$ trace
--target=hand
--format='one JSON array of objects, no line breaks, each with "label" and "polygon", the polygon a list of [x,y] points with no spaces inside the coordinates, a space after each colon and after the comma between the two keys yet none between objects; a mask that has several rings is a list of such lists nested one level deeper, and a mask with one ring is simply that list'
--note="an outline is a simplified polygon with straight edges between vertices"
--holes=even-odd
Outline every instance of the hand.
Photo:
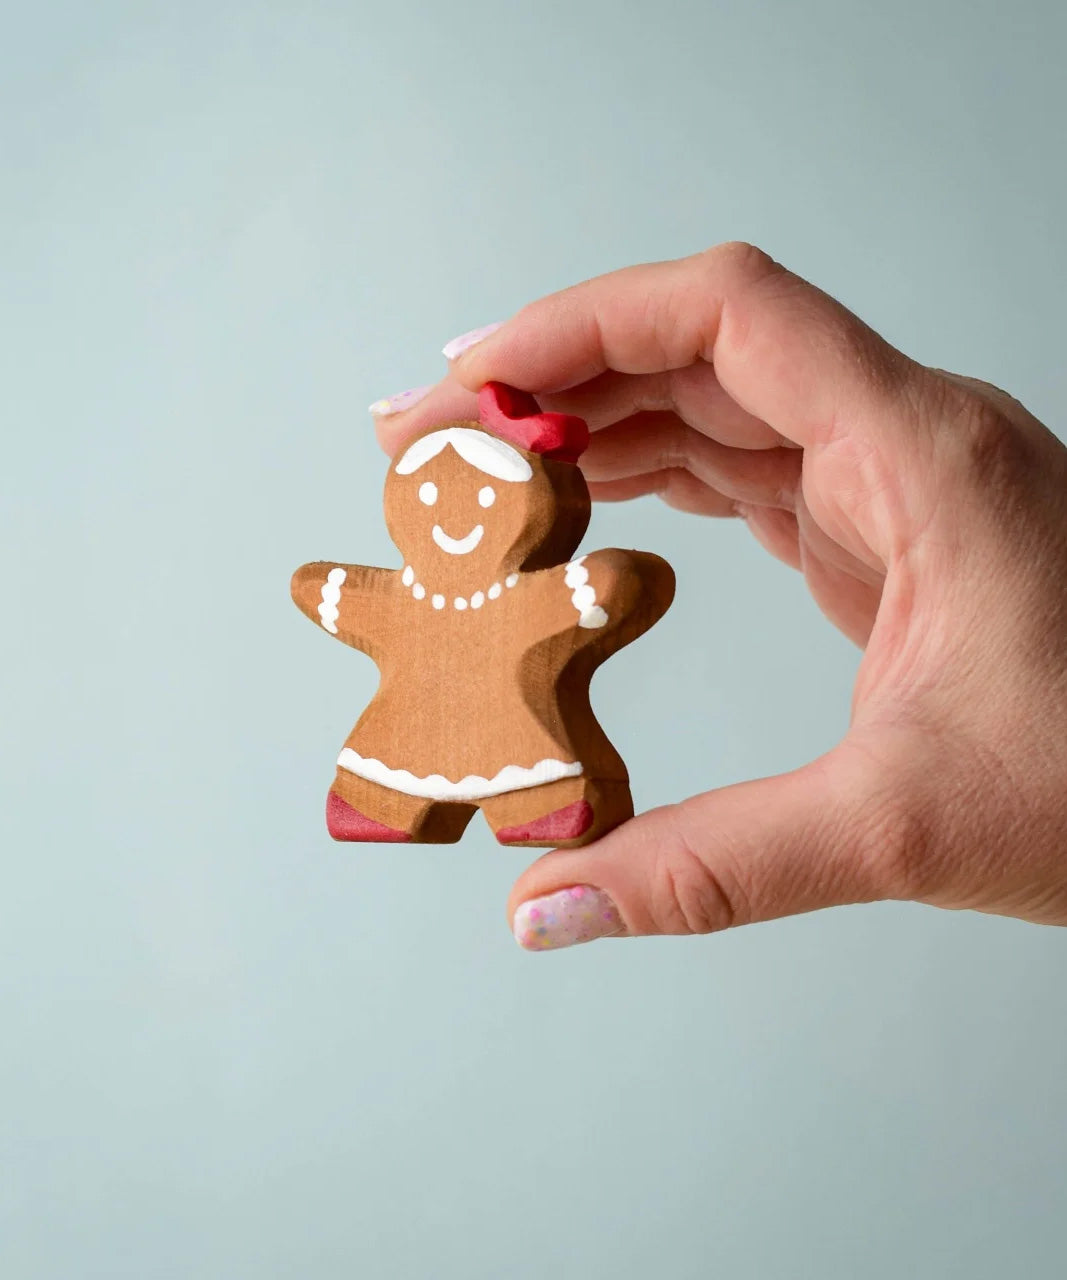
[{"label": "hand", "polygon": [[621,270],[537,301],[455,358],[446,380],[410,408],[378,417],[379,435],[388,450],[441,415],[472,416],[474,391],[491,379],[533,392],[545,408],[583,415],[595,434],[582,463],[595,498],[615,501],[653,492],[684,512],[741,516],[768,551],[800,570],[823,612],[866,651],[856,679],[850,730],[832,751],[795,772],[709,792],[641,815],[587,848],[547,853],[519,878],[509,902],[520,941],[534,948],[562,945],[611,932],[630,935],[700,933],[849,902],[902,898],[1067,925],[1067,449],[1017,402],[991,385],[921,366],[893,348],[840,305],[748,245],[725,245],[688,259]]}]

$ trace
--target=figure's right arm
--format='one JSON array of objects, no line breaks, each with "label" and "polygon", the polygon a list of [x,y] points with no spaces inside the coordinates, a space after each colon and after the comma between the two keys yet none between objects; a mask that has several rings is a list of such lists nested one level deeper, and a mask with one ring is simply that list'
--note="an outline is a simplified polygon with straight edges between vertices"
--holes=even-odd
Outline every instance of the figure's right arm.
[{"label": "figure's right arm", "polygon": [[396,571],[357,565],[338,565],[331,562],[314,562],[303,566],[294,573],[291,583],[291,595],[298,608],[321,627],[347,644],[374,657],[378,641],[387,629],[393,596],[392,583]]}]

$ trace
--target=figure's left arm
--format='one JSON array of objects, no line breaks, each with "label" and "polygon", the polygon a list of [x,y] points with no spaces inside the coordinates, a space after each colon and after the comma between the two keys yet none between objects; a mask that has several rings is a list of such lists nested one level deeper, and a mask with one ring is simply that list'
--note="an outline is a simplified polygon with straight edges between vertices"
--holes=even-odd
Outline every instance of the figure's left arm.
[{"label": "figure's left arm", "polygon": [[651,627],[663,616],[673,599],[675,584],[674,572],[668,563],[652,553],[607,549],[579,556],[568,564],[544,571],[542,575],[541,596],[550,625],[555,634],[573,629],[576,642],[600,643],[613,650],[629,643]]}]

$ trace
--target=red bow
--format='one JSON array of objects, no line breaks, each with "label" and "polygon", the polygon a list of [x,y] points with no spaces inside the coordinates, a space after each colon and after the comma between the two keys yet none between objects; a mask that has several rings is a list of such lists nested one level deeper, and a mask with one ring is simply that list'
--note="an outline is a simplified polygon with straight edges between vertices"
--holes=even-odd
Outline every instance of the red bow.
[{"label": "red bow", "polygon": [[575,464],[589,442],[589,430],[585,421],[579,417],[558,413],[542,412],[532,395],[499,382],[489,382],[479,392],[479,413],[481,423],[496,435],[526,451]]}]

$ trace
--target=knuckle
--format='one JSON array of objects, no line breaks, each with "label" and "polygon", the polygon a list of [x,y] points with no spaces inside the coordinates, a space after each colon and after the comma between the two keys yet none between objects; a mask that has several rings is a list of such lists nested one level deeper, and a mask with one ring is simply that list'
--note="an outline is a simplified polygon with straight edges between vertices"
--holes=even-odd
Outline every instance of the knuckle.
[{"label": "knuckle", "polygon": [[960,437],[964,452],[965,465],[971,479],[983,488],[1010,498],[1031,487],[1035,466],[1035,458],[1032,443],[1021,429],[1009,420],[999,408],[983,397],[969,398],[963,411]]},{"label": "knuckle", "polygon": [[675,806],[670,813],[669,836],[656,850],[650,898],[650,911],[657,930],[665,934],[703,934],[721,931],[746,922],[751,918],[748,904],[738,876],[730,872],[731,860],[717,849],[718,866],[713,868],[699,855],[690,837],[681,806]]},{"label": "knuckle", "polygon": [[860,829],[860,860],[866,869],[877,897],[881,899],[912,900],[922,896],[924,885],[928,882],[934,841],[931,825],[922,808],[910,801],[901,788],[882,788],[880,794],[870,797]]},{"label": "knuckle", "polygon": [[781,269],[770,255],[751,243],[736,240],[721,243],[706,249],[700,256],[706,268],[718,275],[724,272],[743,279],[757,278]]},{"label": "knuckle", "polygon": [[656,457],[656,469],[665,470],[679,469],[685,470],[691,467],[690,444],[690,431],[680,419],[675,418],[661,426],[655,437]]},{"label": "knuckle", "polygon": [[881,745],[877,753],[863,757],[852,784],[859,799],[853,811],[857,816],[852,832],[854,855],[859,859],[862,880],[872,900],[918,900],[929,896],[937,880],[942,848],[940,806],[932,796],[928,782],[930,770],[920,765],[913,745],[903,741],[894,746]]}]

